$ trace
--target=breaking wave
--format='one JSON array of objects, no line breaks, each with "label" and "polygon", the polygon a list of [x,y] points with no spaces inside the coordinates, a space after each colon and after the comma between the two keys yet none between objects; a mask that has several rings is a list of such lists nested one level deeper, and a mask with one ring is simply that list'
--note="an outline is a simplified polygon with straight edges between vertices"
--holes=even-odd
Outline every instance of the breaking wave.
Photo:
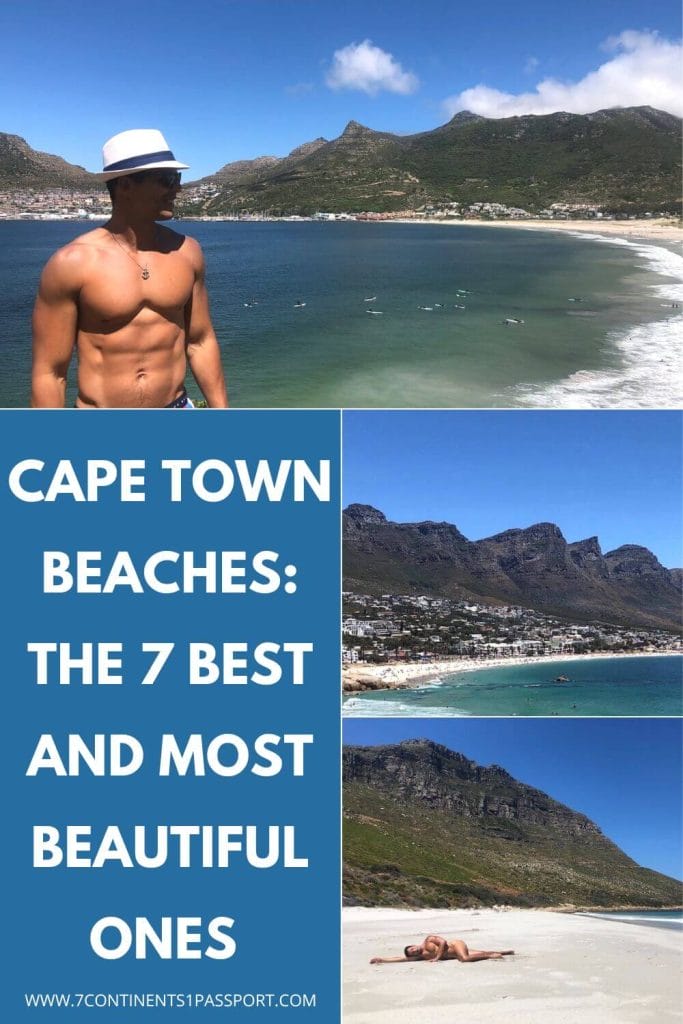
[{"label": "breaking wave", "polygon": [[399,701],[374,699],[352,696],[344,702],[342,711],[343,717],[417,717],[471,717],[470,713],[454,707],[431,707],[420,704],[418,708],[415,704],[405,704]]},{"label": "breaking wave", "polygon": [[[526,407],[561,408],[679,408],[683,405],[681,342],[683,331],[682,311],[666,319],[608,333],[608,339],[620,355],[621,366],[614,369],[591,371],[581,370],[557,382],[517,385],[510,390],[518,403]],[[669,305],[683,302],[683,256],[659,246],[587,233],[576,233],[576,237],[628,248],[647,261],[647,269],[666,277],[666,281],[651,286],[657,295]]]}]

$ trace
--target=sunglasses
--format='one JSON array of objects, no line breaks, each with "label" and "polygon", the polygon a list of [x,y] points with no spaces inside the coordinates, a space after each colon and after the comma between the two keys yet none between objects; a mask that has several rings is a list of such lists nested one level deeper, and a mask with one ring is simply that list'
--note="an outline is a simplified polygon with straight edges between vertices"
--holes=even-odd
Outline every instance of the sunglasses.
[{"label": "sunglasses", "polygon": [[179,186],[181,182],[181,173],[177,171],[161,169],[141,172],[133,176],[139,180],[152,180],[166,188],[170,188]]}]

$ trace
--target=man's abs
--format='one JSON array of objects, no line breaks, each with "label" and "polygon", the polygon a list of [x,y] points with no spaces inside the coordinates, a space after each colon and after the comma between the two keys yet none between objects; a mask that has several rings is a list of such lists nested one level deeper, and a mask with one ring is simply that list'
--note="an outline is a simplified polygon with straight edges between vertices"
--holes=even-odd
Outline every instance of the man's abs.
[{"label": "man's abs", "polygon": [[78,337],[78,395],[76,406],[83,408],[162,408],[175,400],[183,391],[186,365],[184,328],[147,310],[146,315],[136,317],[134,322],[111,332],[95,333],[80,331]]}]

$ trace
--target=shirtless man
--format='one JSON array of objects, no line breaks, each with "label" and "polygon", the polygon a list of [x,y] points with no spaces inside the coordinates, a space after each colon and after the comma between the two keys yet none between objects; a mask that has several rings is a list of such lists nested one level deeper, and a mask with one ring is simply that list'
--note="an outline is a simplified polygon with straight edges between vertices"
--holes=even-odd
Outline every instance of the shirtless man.
[{"label": "shirtless man", "polygon": [[103,148],[104,170],[99,177],[107,183],[114,209],[107,224],[83,235],[56,252],[43,270],[33,316],[32,407],[64,407],[67,371],[75,346],[78,358],[78,408],[193,408],[184,385],[187,362],[210,408],[227,408],[227,395],[219,348],[209,315],[203,254],[197,242],[157,223],[173,217],[173,205],[180,188],[180,170],[188,166],[176,161],[163,136],[156,130],[143,129],[123,132],[109,140]]},{"label": "shirtless man", "polygon": [[472,962],[491,959],[501,959],[505,956],[514,954],[514,950],[496,951],[489,951],[469,950],[466,944],[460,939],[447,940],[439,936],[429,934],[420,945],[409,945],[405,947],[403,956],[383,958],[375,957],[370,960],[370,964],[411,962],[422,960],[433,963],[442,960],[451,960],[456,959],[462,962]]}]

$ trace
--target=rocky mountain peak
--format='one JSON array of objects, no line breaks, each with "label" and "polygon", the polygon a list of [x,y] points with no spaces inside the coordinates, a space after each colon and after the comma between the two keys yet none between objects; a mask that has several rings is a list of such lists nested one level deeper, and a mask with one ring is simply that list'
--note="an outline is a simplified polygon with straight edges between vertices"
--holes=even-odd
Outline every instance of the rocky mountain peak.
[{"label": "rocky mountain peak", "polygon": [[597,536],[588,538],[569,544],[567,549],[572,563],[579,569],[595,577],[606,579],[608,575],[608,568],[603,556]]},{"label": "rocky mountain peak", "polygon": [[379,510],[370,505],[354,503],[350,505],[344,510],[344,514],[357,524],[372,525],[381,525],[387,522],[386,516]]},{"label": "rocky mountain peak", "polygon": [[367,153],[369,147],[372,152],[375,146],[384,140],[394,138],[390,134],[379,132],[372,129],[354,120],[350,120],[347,124],[340,136],[335,141],[337,145],[341,144],[343,149],[348,149],[358,145],[360,153]]},{"label": "rocky mountain peak", "polygon": [[314,140],[302,144],[291,151],[288,155],[289,158],[300,158],[308,155],[314,152],[323,146],[327,144],[328,140],[323,137],[319,137]]},{"label": "rocky mountain peak", "polygon": [[27,155],[32,151],[25,139],[17,135],[6,133],[0,133],[0,151],[10,152],[12,151],[22,153]]},{"label": "rocky mountain peak", "polygon": [[373,130],[352,119],[346,125],[342,133],[342,137],[347,137],[362,134],[376,134]]},{"label": "rocky mountain peak", "polygon": [[605,555],[605,560],[608,565],[611,575],[615,577],[637,577],[651,575],[659,576],[663,574],[667,575],[667,571],[652,552],[645,547],[637,545],[623,545]]},{"label": "rocky mountain peak", "polygon": [[602,557],[602,552],[597,535],[580,541],[572,542],[569,546],[572,551],[579,552],[585,556],[598,557]]},{"label": "rocky mountain peak", "polygon": [[528,540],[564,539],[561,530],[554,524],[546,522],[542,522],[525,528],[513,528],[485,539],[493,541]]},{"label": "rocky mountain peak", "polygon": [[415,593],[495,603],[518,604],[543,612],[583,621],[608,621],[622,625],[681,629],[681,574],[664,568],[652,552],[640,545],[626,545],[603,556],[597,536],[567,543],[558,525],[544,521],[525,528],[514,528],[477,541],[469,541],[453,524],[429,522],[391,523],[376,509],[362,505],[349,508],[344,516],[344,572],[346,589],[374,593]]},{"label": "rocky mountain peak", "polygon": [[392,795],[403,803],[416,802],[458,817],[508,820],[540,825],[568,833],[601,835],[599,828],[585,816],[571,810],[540,791],[517,781],[504,769],[496,765],[482,767],[462,754],[430,740],[418,739],[397,744],[374,747],[344,747],[344,781],[368,784]]},{"label": "rocky mountain peak", "polygon": [[448,124],[454,126],[487,120],[481,115],[472,112],[468,110],[463,110],[458,112],[449,120]]}]

